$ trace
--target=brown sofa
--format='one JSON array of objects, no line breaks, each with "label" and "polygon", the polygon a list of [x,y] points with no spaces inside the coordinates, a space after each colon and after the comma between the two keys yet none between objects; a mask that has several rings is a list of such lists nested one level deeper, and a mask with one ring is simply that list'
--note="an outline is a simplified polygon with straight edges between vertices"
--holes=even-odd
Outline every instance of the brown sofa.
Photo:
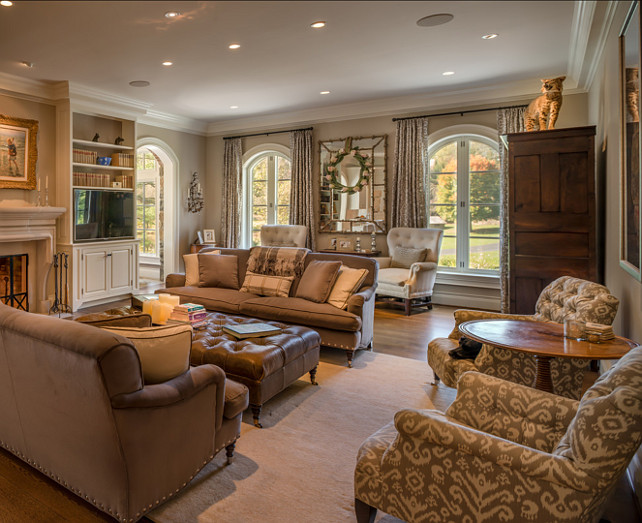
[{"label": "brown sofa", "polygon": [[197,472],[225,447],[230,457],[240,432],[241,416],[248,403],[246,387],[226,379],[222,370],[214,365],[205,365],[191,369],[174,379],[154,385],[144,385],[138,353],[126,338],[89,325],[20,311],[0,303],[0,445],[88,502],[120,521],[134,521],[173,496],[191,480]]},{"label": "brown sofa", "polygon": [[[373,337],[375,291],[377,284],[378,265],[375,260],[364,257],[339,254],[309,253],[305,257],[305,268],[314,260],[340,261],[346,266],[354,268],[367,268],[368,274],[360,289],[350,297],[346,311],[326,303],[318,303],[295,297],[299,279],[294,280],[288,297],[264,297],[228,288],[185,286],[185,274],[169,274],[166,279],[166,288],[155,292],[160,293],[167,292],[181,297],[181,302],[190,302],[202,304],[209,310],[270,320],[309,327],[318,332],[321,337],[321,345],[346,350],[349,366],[355,351],[361,348],[371,347]],[[238,278],[240,287],[245,277],[250,250],[244,249],[218,249],[209,248],[199,251],[205,253],[215,250],[220,250],[221,254],[234,255],[238,257]]]}]

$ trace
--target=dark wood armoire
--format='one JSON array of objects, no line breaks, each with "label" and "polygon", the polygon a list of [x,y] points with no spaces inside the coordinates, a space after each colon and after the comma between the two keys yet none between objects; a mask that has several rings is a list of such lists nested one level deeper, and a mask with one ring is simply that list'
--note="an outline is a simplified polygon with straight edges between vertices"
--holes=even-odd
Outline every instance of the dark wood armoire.
[{"label": "dark wood armoire", "polygon": [[509,181],[510,309],[512,313],[533,314],[538,296],[543,288],[559,276],[568,275],[598,282],[602,281],[597,212],[594,141],[595,126],[508,134],[507,139],[509,154]]}]

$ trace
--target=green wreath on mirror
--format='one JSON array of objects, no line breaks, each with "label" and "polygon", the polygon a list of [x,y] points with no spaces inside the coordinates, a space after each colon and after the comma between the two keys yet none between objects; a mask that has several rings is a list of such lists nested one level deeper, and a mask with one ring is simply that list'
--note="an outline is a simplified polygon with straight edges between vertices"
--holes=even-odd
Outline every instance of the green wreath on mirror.
[{"label": "green wreath on mirror", "polygon": [[[331,188],[339,191],[343,193],[352,194],[359,192],[367,185],[372,174],[372,162],[367,154],[362,154],[358,147],[352,147],[352,138],[347,138],[344,147],[331,156],[329,161],[325,167],[325,178],[328,182]],[[352,157],[357,161],[360,166],[360,172],[359,177],[355,185],[348,186],[340,182],[338,166],[347,156]]]}]

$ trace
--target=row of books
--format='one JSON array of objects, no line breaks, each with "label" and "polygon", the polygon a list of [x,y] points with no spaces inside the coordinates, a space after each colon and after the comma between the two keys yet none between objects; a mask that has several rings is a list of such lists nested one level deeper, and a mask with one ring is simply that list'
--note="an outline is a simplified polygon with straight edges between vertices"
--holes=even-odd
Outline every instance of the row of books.
[{"label": "row of books", "polygon": [[112,161],[112,166],[123,167],[134,167],[134,155],[130,153],[115,153],[111,155]]},{"label": "row of books", "polygon": [[98,153],[97,152],[73,148],[73,163],[97,164]]},{"label": "row of books", "polygon": [[122,188],[126,188],[133,189],[134,187],[134,176],[132,175],[117,175],[115,178],[116,181],[120,181],[122,185]]},{"label": "row of books", "polygon": [[111,187],[111,181],[110,174],[106,173],[98,173],[78,172],[74,171],[73,176],[73,186],[96,187]]}]

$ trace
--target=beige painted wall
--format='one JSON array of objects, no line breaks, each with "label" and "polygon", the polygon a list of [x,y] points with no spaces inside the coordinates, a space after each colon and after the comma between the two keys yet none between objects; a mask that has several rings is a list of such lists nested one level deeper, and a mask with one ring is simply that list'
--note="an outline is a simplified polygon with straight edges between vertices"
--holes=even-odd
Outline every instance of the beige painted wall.
[{"label": "beige painted wall", "polygon": [[[315,178],[319,178],[318,142],[351,136],[367,136],[388,134],[388,151],[387,174],[390,181],[393,167],[395,125],[390,116],[313,124],[314,154],[314,164]],[[212,136],[207,140],[207,186],[214,189],[214,193],[208,201],[206,211],[206,223],[215,227],[220,238],[222,203],[222,173],[224,141],[222,136]],[[566,95],[557,125],[557,128],[581,126],[587,125],[587,94]],[[476,113],[432,118],[429,124],[430,133],[458,124],[473,124],[496,128],[496,111]],[[243,138],[243,151],[247,151],[254,147],[262,144],[275,143],[289,147],[289,133]],[[357,235],[324,234],[317,236],[319,249],[329,246],[330,238],[346,238],[355,239]],[[380,250],[387,250],[384,235],[378,235],[377,245]],[[370,236],[360,234],[362,246],[370,246]],[[463,109],[475,108],[473,101]],[[516,102],[506,101],[504,105],[512,105]],[[397,114],[398,118],[411,114]],[[315,195],[315,202],[318,202],[318,191]],[[388,222],[390,206],[388,198]],[[419,112],[411,115],[423,114]],[[236,133],[230,132],[228,136]]]},{"label": "beige painted wall", "polygon": [[[605,282],[612,293],[620,299],[619,309],[614,324],[614,330],[618,334],[642,343],[642,284],[627,273],[619,264],[620,220],[620,151],[621,137],[619,115],[619,107],[618,36],[627,12],[628,2],[623,2],[618,4],[618,10],[609,34],[603,56],[597,70],[596,77],[590,89],[588,107],[589,120],[597,125],[596,147],[598,151],[596,164],[604,180],[605,224]],[[642,505],[642,450],[639,450],[629,468],[640,505]]]},{"label": "beige painted wall", "polygon": [[[44,202],[44,190],[46,178],[49,177],[49,204],[55,206],[55,149],[56,143],[55,130],[55,106],[21,99],[0,94],[0,111],[4,116],[36,120],[39,126],[37,139],[38,155],[36,166],[36,176],[41,179],[41,188]],[[0,189],[0,205],[37,205],[37,190]],[[0,154],[6,154],[6,144],[0,144]]]},{"label": "beige painted wall", "polygon": [[[186,203],[189,186],[193,172],[197,172],[201,181],[205,202],[205,209],[213,207],[212,196],[215,191],[208,185],[206,173],[206,137],[142,124],[137,124],[137,140],[148,137],[152,137],[164,142],[178,159],[177,171],[178,175],[176,190],[178,190],[178,229],[177,244],[179,248],[179,254],[189,253],[190,244],[196,239],[196,231],[205,228],[210,228],[206,219],[206,210],[194,214],[188,212]],[[179,262],[182,271],[183,263],[182,256]]]}]

